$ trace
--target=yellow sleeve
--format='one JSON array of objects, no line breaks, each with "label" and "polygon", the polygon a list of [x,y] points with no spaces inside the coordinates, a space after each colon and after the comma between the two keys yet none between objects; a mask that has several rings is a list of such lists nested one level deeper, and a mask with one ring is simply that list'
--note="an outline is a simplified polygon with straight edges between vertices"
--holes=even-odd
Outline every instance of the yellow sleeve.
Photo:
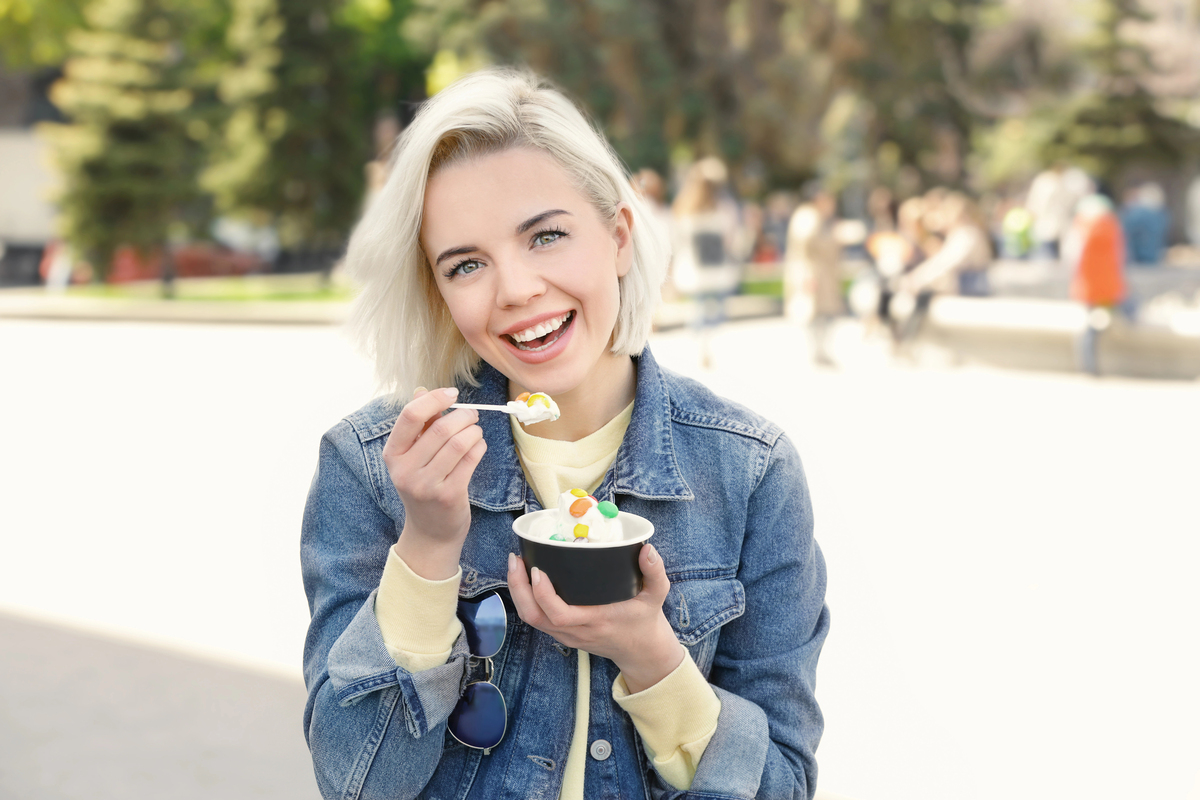
[{"label": "yellow sleeve", "polygon": [[631,695],[622,675],[618,675],[613,685],[613,699],[629,714],[655,767],[661,776],[677,790],[686,790],[690,788],[698,764],[716,729],[721,706],[720,700],[688,654],[678,667],[655,685]]},{"label": "yellow sleeve", "polygon": [[456,615],[461,567],[455,576],[441,581],[426,580],[412,571],[390,547],[389,553],[376,598],[374,610],[387,650],[397,665],[411,672],[418,672],[445,664],[462,628]]}]

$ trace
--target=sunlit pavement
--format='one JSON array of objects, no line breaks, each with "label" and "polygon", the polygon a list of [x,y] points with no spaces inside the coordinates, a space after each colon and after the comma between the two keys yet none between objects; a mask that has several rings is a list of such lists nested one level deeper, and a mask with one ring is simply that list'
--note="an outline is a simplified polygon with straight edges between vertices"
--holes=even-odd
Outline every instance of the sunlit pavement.
[{"label": "sunlit pavement", "polygon": [[[840,370],[810,367],[798,328],[776,320],[728,325],[713,340],[713,369],[703,369],[696,341],[683,329],[654,336],[658,360],[756,409],[786,428],[804,458],[829,575],[833,630],[822,657],[818,688],[828,726],[819,753],[822,789],[857,800],[1048,798],[1200,798],[1200,529],[1195,504],[1200,448],[1200,384],[1104,379],[956,367],[926,353],[920,366],[896,365],[854,325],[840,327],[833,346]],[[371,370],[331,327],[0,321],[0,642],[0,795],[6,798],[199,797],[316,797],[300,729],[299,658],[307,614],[299,579],[297,531],[321,433],[372,395]],[[183,702],[180,691],[212,701]]]}]

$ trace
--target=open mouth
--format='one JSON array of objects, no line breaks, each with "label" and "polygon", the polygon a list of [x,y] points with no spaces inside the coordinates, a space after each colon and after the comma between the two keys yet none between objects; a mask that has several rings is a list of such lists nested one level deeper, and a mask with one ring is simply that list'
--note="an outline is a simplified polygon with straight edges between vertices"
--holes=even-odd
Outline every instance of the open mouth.
[{"label": "open mouth", "polygon": [[528,352],[539,352],[551,346],[569,327],[573,321],[575,314],[573,310],[559,317],[548,320],[530,328],[511,335],[504,335],[517,349]]}]

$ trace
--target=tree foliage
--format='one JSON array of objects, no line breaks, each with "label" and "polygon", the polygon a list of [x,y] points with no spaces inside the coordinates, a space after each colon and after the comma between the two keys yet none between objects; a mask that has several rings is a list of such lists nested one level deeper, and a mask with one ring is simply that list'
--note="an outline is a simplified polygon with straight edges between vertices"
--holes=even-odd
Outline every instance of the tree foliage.
[{"label": "tree foliage", "polygon": [[485,0],[419,0],[407,29],[410,40],[458,54],[464,62],[522,64],[549,76],[589,109],[628,164],[667,170],[675,156],[685,159],[698,154],[718,154],[731,163],[745,190],[760,190],[766,180],[793,182],[811,174],[820,145],[820,123],[844,81],[844,64],[855,55],[856,46],[834,2],[789,0],[547,0],[502,3]]},{"label": "tree foliage", "polygon": [[125,244],[147,254],[162,248],[169,240],[187,237],[203,214],[204,202],[194,179],[204,156],[197,139],[204,121],[197,115],[197,97],[204,89],[196,83],[196,56],[185,47],[200,26],[187,3],[164,0],[97,0],[86,9],[86,26],[71,32],[64,78],[52,88],[52,100],[69,115],[71,123],[45,125],[66,185],[58,201],[66,239],[91,262],[101,278],[107,274],[115,250]]},{"label": "tree foliage", "polygon": [[84,25],[83,0],[0,0],[0,63],[9,68],[16,69],[60,65],[68,55],[67,38],[69,32]]},{"label": "tree foliage", "polygon": [[339,246],[359,213],[363,187],[362,165],[370,158],[369,135],[364,129],[365,111],[351,57],[357,45],[356,36],[335,19],[340,5],[332,0],[233,0],[234,14],[228,30],[228,44],[234,60],[221,77],[218,95],[233,110],[204,177],[204,186],[214,193],[219,210],[233,216],[256,217],[275,226],[284,247],[296,249],[332,249]]},{"label": "tree foliage", "polygon": [[588,109],[630,167],[652,166],[664,174],[701,155],[725,158],[743,197],[821,177],[832,187],[885,182],[903,194],[934,184],[998,185],[1020,181],[1051,160],[1071,160],[1110,180],[1128,159],[1186,159],[1197,155],[1197,128],[1169,114],[1145,81],[1155,62],[1127,33],[1147,16],[1136,0],[1082,0],[1071,9],[1091,12],[1090,25],[1076,14],[1071,27],[1044,23],[1010,0],[296,0],[95,0],[84,15],[77,0],[0,0],[0,41],[6,62],[22,68],[69,59],[53,98],[72,120],[53,133],[66,179],[62,207],[69,234],[81,249],[103,259],[118,242],[151,247],[185,231],[201,236],[207,210],[275,227],[285,248],[328,251],[339,247],[360,211],[365,163],[373,158],[372,129],[381,117],[406,122],[424,97],[466,69],[493,63],[525,65],[551,78]]}]

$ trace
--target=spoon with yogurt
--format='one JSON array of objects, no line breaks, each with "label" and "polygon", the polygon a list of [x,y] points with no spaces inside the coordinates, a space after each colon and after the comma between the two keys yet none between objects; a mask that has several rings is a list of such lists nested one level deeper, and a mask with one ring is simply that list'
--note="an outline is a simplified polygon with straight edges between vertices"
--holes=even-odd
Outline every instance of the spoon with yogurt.
[{"label": "spoon with yogurt", "polygon": [[517,421],[524,425],[557,420],[560,416],[559,408],[553,399],[547,394],[540,392],[524,392],[515,399],[504,405],[457,403],[453,404],[450,408],[462,408],[480,410],[498,411],[516,416]]}]

